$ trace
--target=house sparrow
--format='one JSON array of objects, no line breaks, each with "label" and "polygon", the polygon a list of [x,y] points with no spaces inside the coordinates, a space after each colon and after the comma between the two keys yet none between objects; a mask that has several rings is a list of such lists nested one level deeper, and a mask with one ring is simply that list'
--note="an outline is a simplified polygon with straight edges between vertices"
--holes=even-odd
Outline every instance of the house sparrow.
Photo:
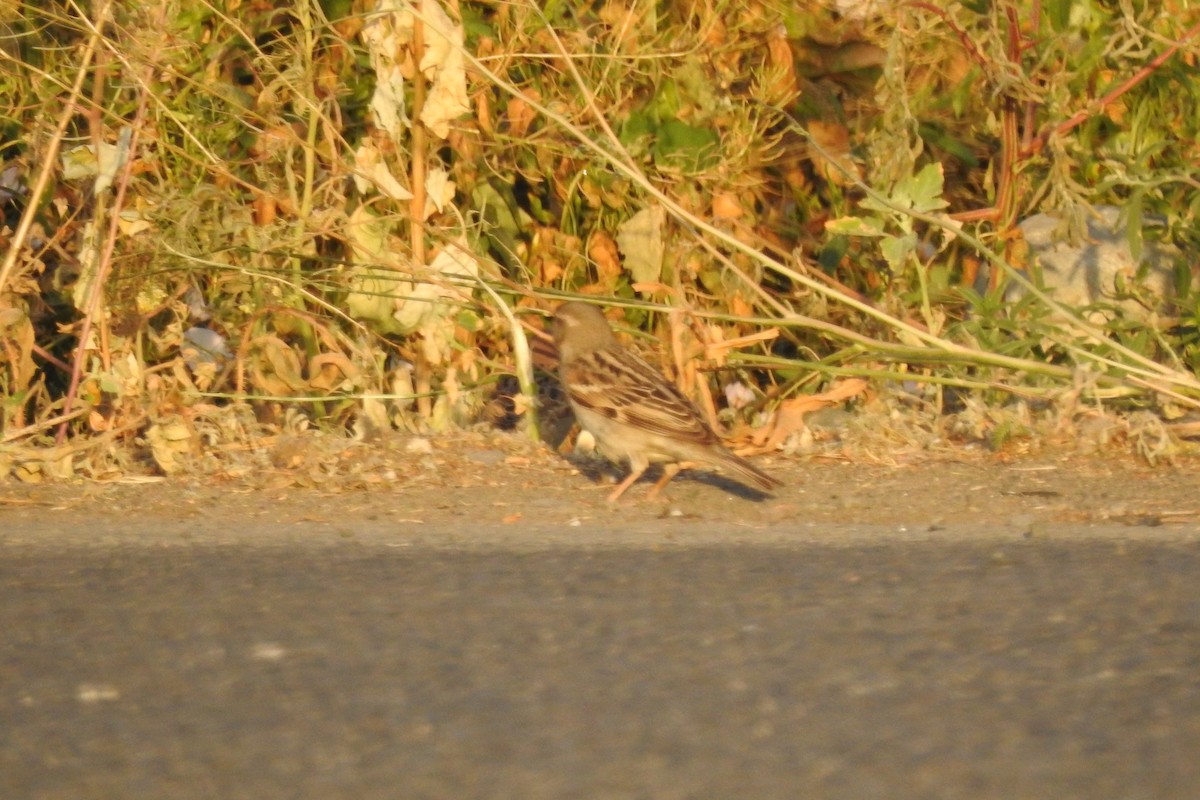
[{"label": "house sparrow", "polygon": [[782,484],[729,451],[682,392],[659,372],[634,353],[621,346],[602,313],[592,305],[572,300],[557,308],[551,328],[560,356],[559,377],[580,426],[594,436],[601,451],[612,460],[628,460],[631,472],[608,496],[608,502],[615,502],[646,470],[651,462],[665,463],[663,475],[647,495],[652,498],[690,461],[723,468],[765,491]]}]

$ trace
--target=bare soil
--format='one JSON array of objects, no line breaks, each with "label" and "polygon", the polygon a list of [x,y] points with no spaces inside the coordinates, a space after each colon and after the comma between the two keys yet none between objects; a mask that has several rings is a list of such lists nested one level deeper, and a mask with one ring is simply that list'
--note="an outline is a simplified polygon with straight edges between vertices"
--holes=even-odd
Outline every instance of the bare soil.
[{"label": "bare soil", "polygon": [[471,433],[437,438],[401,437],[366,445],[320,436],[279,438],[237,467],[190,477],[131,476],[119,480],[0,485],[0,522],[54,521],[55,536],[82,543],[96,537],[153,538],[157,529],[183,530],[188,537],[253,539],[265,528],[299,523],[347,536],[403,536],[407,542],[452,546],[643,545],[670,539],[698,543],[834,540],[840,537],[884,539],[1117,535],[1192,538],[1200,518],[1196,489],[1200,459],[1157,466],[1117,453],[1085,456],[1063,451],[1011,459],[970,447],[904,463],[864,463],[829,457],[759,458],[754,461],[785,483],[774,495],[764,496],[709,471],[682,472],[658,501],[646,500],[648,480],[632,488],[616,507],[604,502],[615,472],[601,461],[561,454],[513,434]]}]

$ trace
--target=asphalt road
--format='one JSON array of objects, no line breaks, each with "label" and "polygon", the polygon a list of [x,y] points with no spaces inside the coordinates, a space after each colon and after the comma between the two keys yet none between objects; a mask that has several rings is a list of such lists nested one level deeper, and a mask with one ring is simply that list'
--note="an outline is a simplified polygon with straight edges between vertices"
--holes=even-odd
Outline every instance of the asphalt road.
[{"label": "asphalt road", "polygon": [[2,798],[641,798],[1195,798],[1200,785],[1200,552],[1193,539],[1131,540],[1118,535],[1027,539],[943,536],[875,544],[872,536],[724,546],[656,539],[641,546],[588,546],[586,529],[571,541],[523,547],[439,546],[348,534],[310,537],[293,527],[288,535],[164,545],[154,537],[86,545],[0,531],[0,792]]}]

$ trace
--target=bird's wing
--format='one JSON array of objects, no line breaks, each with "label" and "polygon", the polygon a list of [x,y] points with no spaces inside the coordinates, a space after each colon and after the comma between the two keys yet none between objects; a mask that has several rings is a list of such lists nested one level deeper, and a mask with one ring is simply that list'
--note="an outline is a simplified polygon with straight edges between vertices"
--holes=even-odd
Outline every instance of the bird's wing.
[{"label": "bird's wing", "polygon": [[583,354],[562,366],[562,378],[571,400],[580,406],[631,427],[701,445],[719,443],[718,437],[703,420],[700,413],[688,399],[658,371],[635,354],[622,348],[602,348]]}]

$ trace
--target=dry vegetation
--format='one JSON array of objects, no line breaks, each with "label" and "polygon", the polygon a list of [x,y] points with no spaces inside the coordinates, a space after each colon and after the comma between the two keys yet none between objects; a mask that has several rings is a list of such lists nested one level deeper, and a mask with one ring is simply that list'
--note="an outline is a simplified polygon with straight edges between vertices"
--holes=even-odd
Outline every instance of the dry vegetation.
[{"label": "dry vegetation", "polygon": [[[892,440],[866,425],[880,445],[983,440],[993,447],[1048,434],[1068,440],[1102,417],[1105,443],[1124,443],[1150,459],[1169,458],[1187,444],[1200,400],[1197,286],[1200,13],[1191,0],[922,3],[701,1],[569,3],[359,0],[294,3],[97,0],[87,9],[72,2],[0,3],[0,205],[0,479],[181,471],[310,428],[372,437],[391,430],[440,431],[483,423],[530,427],[546,358],[539,337],[542,315],[567,296],[597,297],[635,340],[644,335],[682,385],[741,443],[764,450],[814,447],[803,418],[816,407],[851,402],[870,420],[892,420]],[[1042,278],[1021,220],[1053,211],[1066,242],[1086,246],[1095,209],[1115,208],[1108,231],[1131,260],[1081,296]]]}]

